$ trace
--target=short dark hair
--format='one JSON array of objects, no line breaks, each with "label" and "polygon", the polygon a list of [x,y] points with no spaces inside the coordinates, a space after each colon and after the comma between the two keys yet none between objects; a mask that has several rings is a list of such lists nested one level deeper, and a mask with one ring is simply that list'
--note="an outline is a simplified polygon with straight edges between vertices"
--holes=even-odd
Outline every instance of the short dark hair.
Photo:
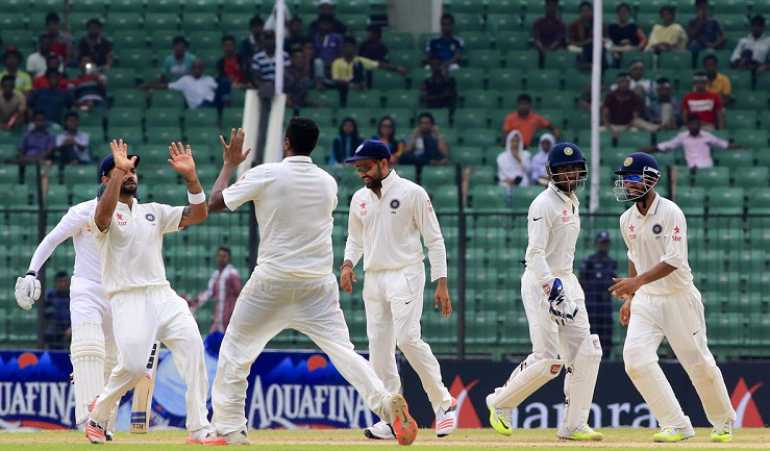
[{"label": "short dark hair", "polygon": [[532,103],[532,99],[530,95],[526,94],[520,94],[517,98],[517,103],[522,102]]},{"label": "short dark hair", "polygon": [[659,14],[662,14],[667,11],[673,15],[675,14],[675,10],[674,6],[668,5],[663,5],[659,10]]},{"label": "short dark hair", "polygon": [[718,59],[716,55],[714,54],[707,54],[703,59],[703,63],[705,63],[707,61],[712,61],[716,64],[718,63]]},{"label": "short dark hair", "polygon": [[63,270],[61,270],[55,273],[55,279],[64,278],[64,277],[68,277],[68,275],[67,271]]},{"label": "short dark hair", "polygon": [[59,15],[55,12],[50,12],[46,15],[45,20],[45,24],[47,25],[50,23],[60,23],[61,20]]},{"label": "short dark hair", "polygon": [[440,21],[449,20],[453,25],[455,22],[455,20],[453,15],[449,13],[443,13],[441,17]]},{"label": "short dark hair", "polygon": [[182,43],[186,48],[189,44],[187,40],[184,36],[178,35],[172,38],[172,46],[177,46],[175,45]]},{"label": "short dark hair", "polygon": [[224,35],[221,39],[221,43],[224,43],[229,41],[232,42],[236,42],[236,40],[234,36],[229,34],[228,35]]},{"label": "short dark hair", "polygon": [[62,75],[60,71],[56,68],[49,68],[51,69],[47,69],[45,73],[45,77],[47,78],[54,74],[57,75],[61,76]]},{"label": "short dark hair", "polygon": [[45,119],[45,112],[41,110],[35,110],[32,115],[33,118],[37,117],[38,115],[42,115]]},{"label": "short dark hair", "polygon": [[350,36],[346,36],[344,39],[344,44],[349,44],[356,45],[356,40],[354,37]]},{"label": "short dark hair", "polygon": [[578,9],[579,11],[585,7],[587,7],[592,8],[592,4],[590,2],[586,1],[583,1],[579,4]]},{"label": "short dark hair", "polygon": [[764,16],[760,15],[755,15],[755,16],[751,18],[750,25],[756,25],[765,26],[765,20]]},{"label": "short dark hair", "polygon": [[417,119],[418,123],[422,118],[428,118],[431,122],[431,123],[435,124],[435,119],[433,115],[429,112],[422,112],[418,115]]},{"label": "short dark hair", "polygon": [[292,150],[295,154],[309,156],[317,145],[319,134],[319,130],[318,126],[312,119],[301,117],[294,117],[290,119],[285,135],[288,140]]},{"label": "short dark hair", "polygon": [[630,5],[624,1],[616,6],[616,11],[617,13],[620,9],[625,8],[630,11],[631,9]]},{"label": "short dark hair", "polygon": [[700,118],[696,115],[692,114],[688,116],[688,118],[687,122],[700,122]]},{"label": "short dark hair", "polygon": [[264,23],[260,16],[256,15],[250,19],[249,24],[250,27],[253,27],[257,25],[263,25]]},{"label": "short dark hair", "polygon": [[222,251],[228,254],[228,258],[229,257],[233,254],[231,254],[231,249],[228,247],[223,245],[218,248],[218,252],[221,251]]},{"label": "short dark hair", "polygon": [[374,32],[380,34],[382,33],[382,29],[381,25],[375,24],[371,24],[367,26],[367,31],[372,32]]},{"label": "short dark hair", "polygon": [[707,76],[706,72],[702,71],[697,71],[693,73],[693,78],[703,78],[707,77]]},{"label": "short dark hair", "polygon": [[5,83],[10,81],[10,82],[15,84],[15,80],[16,78],[15,76],[6,74],[7,75],[4,75],[0,81],[0,84]]},{"label": "short dark hair", "polygon": [[661,77],[656,80],[656,83],[660,85],[663,84],[670,84],[670,80],[666,77]]},{"label": "short dark hair", "polygon": [[73,117],[77,119],[79,119],[79,114],[75,111],[70,111],[65,114],[64,119],[65,121],[70,118]]},{"label": "short dark hair", "polygon": [[8,57],[13,56],[15,56],[20,62],[22,59],[22,54],[18,50],[14,48],[9,48],[11,49],[6,50],[3,55],[3,61],[5,61]]},{"label": "short dark hair", "polygon": [[100,29],[103,25],[100,19],[95,17],[90,19],[86,22],[86,27],[88,27],[92,25],[96,25],[100,27]]},{"label": "short dark hair", "polygon": [[629,73],[625,72],[620,72],[616,75],[616,79],[627,78],[631,77],[630,76]]},{"label": "short dark hair", "polygon": [[696,7],[699,6],[704,6],[702,5],[708,6],[709,3],[708,0],[695,0],[694,4]]}]

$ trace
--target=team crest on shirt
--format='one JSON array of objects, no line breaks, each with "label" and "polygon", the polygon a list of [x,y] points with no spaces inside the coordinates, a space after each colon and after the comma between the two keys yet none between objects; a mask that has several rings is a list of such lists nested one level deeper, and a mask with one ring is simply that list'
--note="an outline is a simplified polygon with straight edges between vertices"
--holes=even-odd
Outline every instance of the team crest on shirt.
[{"label": "team crest on shirt", "polygon": [[681,229],[677,226],[675,226],[673,230],[673,234],[672,239],[674,241],[681,241],[682,237],[680,231],[681,233]]},{"label": "team crest on shirt", "polygon": [[629,239],[634,239],[636,238],[635,227],[633,224],[630,224],[628,228],[629,230]]},{"label": "team crest on shirt", "polygon": [[155,219],[155,215],[151,213],[147,213],[145,216],[145,219],[150,222],[154,222],[156,218]]},{"label": "team crest on shirt", "polygon": [[662,226],[659,224],[655,224],[652,228],[652,230],[655,235],[659,235],[662,231]]},{"label": "team crest on shirt", "polygon": [[127,221],[125,217],[120,213],[116,213],[116,219],[118,220],[118,224],[122,226],[127,224]]},{"label": "team crest on shirt", "polygon": [[361,215],[366,215],[367,212],[366,207],[366,203],[364,202],[362,202],[359,204],[360,210]]},{"label": "team crest on shirt", "polygon": [[567,209],[566,208],[562,210],[562,222],[564,223],[568,223],[569,221],[569,214]]},{"label": "team crest on shirt", "polygon": [[397,210],[400,206],[400,201],[397,199],[393,199],[392,201],[391,199],[390,206],[393,211],[391,212],[395,214],[395,210]]}]

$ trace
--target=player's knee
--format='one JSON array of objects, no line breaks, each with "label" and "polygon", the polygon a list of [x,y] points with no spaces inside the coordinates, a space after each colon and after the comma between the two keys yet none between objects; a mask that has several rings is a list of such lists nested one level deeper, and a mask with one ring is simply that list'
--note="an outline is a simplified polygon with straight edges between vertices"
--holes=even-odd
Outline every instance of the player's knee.
[{"label": "player's knee", "polygon": [[624,349],[624,362],[625,370],[628,376],[632,379],[636,378],[640,376],[644,373],[651,362],[647,359],[641,359],[637,357],[629,357],[628,349]]},{"label": "player's knee", "polygon": [[423,348],[428,346],[424,341],[419,333],[415,334],[408,334],[405,336],[397,338],[397,347],[403,351],[409,352],[411,350],[415,350]]}]

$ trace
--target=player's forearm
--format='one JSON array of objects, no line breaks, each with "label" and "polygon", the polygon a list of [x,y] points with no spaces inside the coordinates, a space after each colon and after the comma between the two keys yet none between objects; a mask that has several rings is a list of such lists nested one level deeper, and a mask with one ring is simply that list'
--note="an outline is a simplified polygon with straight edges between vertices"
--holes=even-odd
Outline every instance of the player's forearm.
[{"label": "player's forearm", "polygon": [[34,252],[29,265],[28,270],[38,273],[42,267],[58,246],[70,236],[58,230],[58,225],[48,234],[47,234],[37,247]]},{"label": "player's forearm", "polygon": [[211,212],[217,212],[225,210],[226,206],[222,192],[229,186],[229,182],[236,168],[232,165],[224,164],[211,190],[209,197],[208,210]]},{"label": "player's forearm", "polygon": [[635,266],[633,262],[629,261],[628,264],[628,273],[629,277],[635,277],[637,276],[637,272]]},{"label": "player's forearm", "polygon": [[100,197],[97,204],[94,216],[94,220],[100,231],[105,232],[110,225],[111,220],[118,203],[121,187],[125,173],[122,169],[116,167],[112,169],[112,173],[106,188]]},{"label": "player's forearm", "polygon": [[660,262],[654,266],[654,267],[642,274],[635,276],[639,281],[641,285],[645,285],[656,281],[662,278],[667,276],[677,269],[675,267],[670,265],[664,262]]}]

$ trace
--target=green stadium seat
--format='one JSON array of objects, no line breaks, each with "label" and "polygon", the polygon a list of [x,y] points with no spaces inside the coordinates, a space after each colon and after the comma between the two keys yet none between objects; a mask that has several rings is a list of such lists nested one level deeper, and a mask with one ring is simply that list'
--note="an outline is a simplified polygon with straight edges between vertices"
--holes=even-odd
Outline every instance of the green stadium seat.
[{"label": "green stadium seat", "polygon": [[251,17],[252,16],[240,13],[223,12],[221,16],[220,22],[220,26],[223,32],[230,32],[233,30],[248,30]]},{"label": "green stadium seat", "polygon": [[530,49],[530,33],[527,31],[505,31],[496,33],[496,48],[500,51],[517,50],[521,51]]},{"label": "green stadium seat", "polygon": [[[137,30],[143,27],[143,18],[141,13],[135,12],[111,12],[108,17],[105,27],[110,30]],[[113,7],[111,4],[111,10]]]},{"label": "green stadium seat", "polygon": [[145,126],[148,130],[157,127],[178,127],[180,123],[180,110],[172,108],[156,108],[145,110]]},{"label": "green stadium seat", "polygon": [[467,54],[466,59],[467,63],[471,66],[478,68],[494,69],[501,67],[502,55],[496,50],[473,50]]},{"label": "green stadium seat", "polygon": [[742,93],[733,91],[733,98],[734,102],[731,106],[737,109],[766,110],[768,109],[768,99],[766,94],[750,92]]},{"label": "green stadium seat", "polygon": [[[348,107],[355,108],[368,108],[376,109],[382,106],[383,91],[375,90],[369,90],[367,91],[352,91],[348,93],[347,102]],[[399,91],[394,90],[386,92],[389,100],[395,102],[399,106],[412,106],[416,105],[416,100],[414,94],[404,94],[408,91]]]},{"label": "green stadium seat", "polygon": [[499,185],[477,185],[472,187],[471,188],[471,204],[474,209],[501,209],[506,207],[505,200],[504,191]]},{"label": "green stadium seat", "polygon": [[686,216],[695,215],[702,215],[704,211],[705,199],[705,188],[694,187],[692,188],[682,188],[677,191],[677,197],[675,200]]},{"label": "green stadium seat", "polygon": [[487,70],[479,68],[464,68],[454,72],[453,71],[452,76],[457,83],[458,91],[462,93],[468,90],[479,90],[484,88]]},{"label": "green stadium seat", "polygon": [[707,192],[709,214],[728,215],[732,215],[743,214],[744,198],[744,190],[741,188],[710,188]]},{"label": "green stadium seat", "polygon": [[109,110],[108,123],[110,127],[117,126],[121,127],[124,126],[141,126],[143,114],[143,110],[139,108],[120,107],[116,107]]},{"label": "green stadium seat", "polygon": [[[220,2],[217,0],[185,0],[184,5],[184,14],[193,13],[204,13],[208,14],[217,15],[219,11],[219,6]],[[228,2],[228,8],[229,6],[231,2]]]},{"label": "green stadium seat", "polygon": [[[108,71],[107,74],[109,80],[110,92],[114,94],[116,93],[111,90],[128,89],[135,89],[137,85],[137,79],[138,79],[136,71],[130,67],[125,67],[123,68],[113,68]],[[137,96],[144,95],[140,92],[136,92]]]},{"label": "green stadium seat", "polygon": [[180,92],[172,90],[158,90],[152,92],[150,106],[153,108],[177,108],[181,110],[185,108],[185,103],[183,95]]},{"label": "green stadium seat", "polygon": [[420,176],[420,184],[427,187],[434,187],[444,185],[455,185],[456,179],[454,166],[424,166]]},{"label": "green stadium seat", "polygon": [[483,11],[486,1],[482,0],[446,0],[443,5],[447,12],[454,14],[474,14]]},{"label": "green stadium seat", "polygon": [[[489,89],[490,89],[500,92],[504,92],[517,91],[522,89],[522,83],[521,72],[510,69],[497,69],[489,71]],[[507,66],[512,66],[509,62]]]},{"label": "green stadium seat", "polygon": [[483,32],[469,32],[471,31],[462,33],[462,38],[464,42],[464,48],[469,51],[470,54],[474,50],[486,50],[491,49],[492,46],[489,33]]},{"label": "green stadium seat", "polygon": [[491,147],[497,144],[498,134],[497,130],[484,128],[467,128],[469,129],[464,129],[461,135],[462,144],[468,146]]},{"label": "green stadium seat", "polygon": [[383,42],[391,51],[396,50],[407,49],[411,50],[415,48],[415,43],[411,33],[404,32],[389,31],[383,34]]},{"label": "green stadium seat", "polygon": [[[142,67],[156,60],[156,54],[152,50],[144,48],[127,48],[114,51],[115,64],[122,68],[127,68]],[[131,87],[129,86],[120,86],[123,87]]]},{"label": "green stadium seat", "polygon": [[519,69],[524,68],[537,68],[539,65],[539,54],[535,51],[530,51],[515,50],[513,51],[505,51],[504,58],[505,63],[508,68],[515,68]]},{"label": "green stadium seat", "polygon": [[219,129],[218,123],[219,119],[217,111],[211,108],[196,108],[198,109],[186,110],[184,112],[184,123],[186,129],[197,128],[206,128],[212,130]]},{"label": "green stadium seat", "polygon": [[560,89],[561,83],[561,72],[556,70],[540,70],[538,71],[533,71],[525,75],[524,79],[524,83],[526,90],[531,91],[552,90],[556,90]]},{"label": "green stadium seat", "polygon": [[492,2],[488,2],[487,7],[487,12],[490,14],[520,14],[522,6],[520,0],[496,0]]},{"label": "green stadium seat", "polygon": [[179,127],[168,126],[158,127],[153,126],[146,129],[146,138],[148,144],[168,146],[169,143],[173,141],[183,141],[183,135]]},{"label": "green stadium seat", "polygon": [[726,167],[713,167],[711,168],[705,168],[697,170],[695,174],[695,186],[701,186],[707,188],[721,186],[730,186],[730,169]]},{"label": "green stadium seat", "polygon": [[386,91],[391,89],[395,89],[397,90],[405,88],[406,82],[405,77],[389,71],[377,70],[372,73],[373,79],[373,88]]},{"label": "green stadium seat", "polygon": [[770,188],[756,188],[749,191],[748,213],[752,214],[770,214]]},{"label": "green stadium seat", "polygon": [[478,148],[471,146],[452,146],[450,153],[450,160],[453,162],[458,163],[464,166],[470,166],[483,164],[484,154]]},{"label": "green stadium seat", "polygon": [[[488,29],[497,31],[497,48],[518,49],[524,49],[528,48],[529,42],[529,38],[522,40],[520,39],[521,35],[515,35],[511,34],[512,39],[506,39],[501,41],[500,37],[502,33],[513,33],[519,28],[521,21],[519,17],[511,14],[489,14],[486,23]],[[507,46],[509,43],[513,45],[511,47]]]},{"label": "green stadium seat", "polygon": [[766,147],[769,145],[768,140],[768,131],[755,128],[743,128],[731,131],[733,141],[737,144],[742,146],[751,148]]},{"label": "green stadium seat", "polygon": [[469,32],[482,31],[484,27],[484,23],[481,14],[476,13],[474,14],[458,14],[454,15],[455,23],[455,29],[458,30],[458,35],[463,36]]},{"label": "green stadium seat", "polygon": [[658,67],[661,69],[665,69],[688,70],[692,69],[692,55],[690,52],[682,51],[672,51],[670,52],[663,52],[658,55]]},{"label": "green stadium seat", "polygon": [[768,174],[768,167],[764,166],[758,166],[756,167],[741,167],[735,179],[735,186],[749,190],[755,188],[767,188],[770,178]]},{"label": "green stadium seat", "polygon": [[731,109],[728,114],[729,118],[731,124],[740,124],[742,128],[755,128],[757,125],[758,115],[756,110],[735,110]]},{"label": "green stadium seat", "polygon": [[[399,108],[417,108],[418,97],[414,91],[406,90],[390,90],[385,93],[381,93],[378,91],[380,97],[385,96],[386,101],[385,106]],[[363,106],[373,107],[376,109],[382,102],[378,99],[369,100],[369,103],[362,105]],[[352,97],[349,93],[349,102]]]},{"label": "green stadium seat", "polygon": [[467,108],[465,109],[455,110],[454,121],[454,127],[463,129],[470,128],[487,128],[487,119],[486,110],[478,108]]},{"label": "green stadium seat", "polygon": [[458,208],[458,190],[456,185],[441,185],[431,189],[429,193],[431,196],[432,202],[435,208],[439,211],[453,210]]},{"label": "green stadium seat", "polygon": [[137,108],[142,109],[146,106],[147,100],[146,94],[142,91],[135,89],[117,89],[110,92],[111,98],[112,96],[113,107],[126,108]]},{"label": "green stadium seat", "polygon": [[217,15],[209,13],[185,13],[182,20],[181,27],[183,31],[190,33],[194,33],[191,37],[194,48],[211,47],[209,48],[217,47],[213,44],[219,44],[222,35],[218,33],[204,33],[213,37],[212,35],[219,34],[220,38],[216,39],[204,39],[198,35],[203,30],[220,30],[219,21]]},{"label": "green stadium seat", "polygon": [[389,52],[390,63],[412,69],[420,69],[425,75],[421,77],[418,80],[421,81],[429,76],[429,71],[425,70],[422,65],[425,56],[424,51],[413,49],[402,49],[397,52]]}]

